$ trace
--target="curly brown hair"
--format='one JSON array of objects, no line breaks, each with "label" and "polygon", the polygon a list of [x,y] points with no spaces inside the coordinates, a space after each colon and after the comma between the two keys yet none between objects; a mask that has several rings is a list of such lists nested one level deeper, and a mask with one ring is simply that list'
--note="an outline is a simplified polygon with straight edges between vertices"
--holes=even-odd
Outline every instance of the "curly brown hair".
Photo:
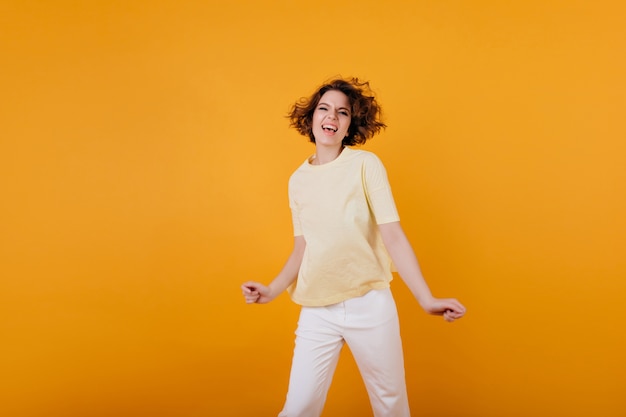
[{"label": "curly brown hair", "polygon": [[348,98],[351,108],[351,120],[347,136],[342,141],[344,146],[362,145],[386,126],[381,120],[381,110],[367,81],[361,81],[357,78],[344,79],[338,78],[325,83],[317,89],[315,93],[309,97],[302,97],[292,106],[287,116],[290,121],[290,126],[295,128],[301,135],[308,136],[311,142],[315,143],[312,127],[313,114],[321,98],[327,91],[336,90],[345,94]]}]

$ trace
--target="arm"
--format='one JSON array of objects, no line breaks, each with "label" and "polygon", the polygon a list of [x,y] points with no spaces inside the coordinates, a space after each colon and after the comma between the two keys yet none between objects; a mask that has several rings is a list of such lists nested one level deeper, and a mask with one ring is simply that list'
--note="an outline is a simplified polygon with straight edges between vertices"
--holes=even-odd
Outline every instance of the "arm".
[{"label": "arm", "polygon": [[381,224],[379,227],[384,243],[396,267],[399,274],[419,303],[426,312],[437,315],[441,315],[449,322],[462,317],[465,313],[465,307],[455,299],[440,299],[433,297],[429,288],[422,274],[418,261],[410,244],[399,222],[391,222],[393,223]]},{"label": "arm", "polygon": [[280,272],[268,286],[252,281],[248,281],[241,286],[242,291],[247,304],[258,303],[267,303],[271,301],[284,291],[294,282],[297,277],[303,257],[306,244],[303,236],[296,236],[294,239],[294,247],[288,259]]}]

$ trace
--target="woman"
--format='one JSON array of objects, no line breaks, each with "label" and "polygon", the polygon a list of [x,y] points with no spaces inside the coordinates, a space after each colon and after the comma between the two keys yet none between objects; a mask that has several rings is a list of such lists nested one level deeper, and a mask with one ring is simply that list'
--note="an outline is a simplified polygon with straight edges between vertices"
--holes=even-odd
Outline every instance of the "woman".
[{"label": "woman", "polygon": [[465,315],[465,307],[454,298],[441,299],[433,297],[424,279],[412,248],[401,226],[385,170],[380,160],[371,152],[349,148],[364,143],[385,127],[380,118],[380,108],[367,82],[361,82],[357,79],[335,79],[321,86],[311,97],[301,99],[293,106],[289,116],[291,125],[315,144],[315,154],[306,160],[292,175],[289,181],[289,197],[295,237],[293,251],[282,269],[268,286],[251,280],[241,286],[246,303],[268,303],[287,289],[294,302],[302,306],[298,325],[287,399],[279,417],[316,417],[321,414],[342,346],[348,344],[364,380],[375,417],[401,417],[410,415],[405,380],[403,357],[396,307],[390,289],[393,265],[426,313],[438,315],[451,322]]}]

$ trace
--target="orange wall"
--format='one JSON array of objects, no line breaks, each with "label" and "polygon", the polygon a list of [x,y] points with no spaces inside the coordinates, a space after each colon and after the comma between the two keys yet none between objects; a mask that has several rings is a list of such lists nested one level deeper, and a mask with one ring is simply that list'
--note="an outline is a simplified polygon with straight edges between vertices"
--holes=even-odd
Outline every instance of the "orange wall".
[{"label": "orange wall", "polygon": [[[0,1],[0,202],[0,415],[15,417],[125,417],[273,416],[279,410],[285,394],[297,309],[285,295],[268,306],[244,306],[238,286],[249,278],[268,282],[283,264],[292,244],[286,193],[287,177],[313,148],[288,127],[284,115],[290,103],[333,75],[355,75],[371,80],[385,111],[388,129],[365,148],[378,152],[387,167],[404,225],[436,295],[459,297],[470,309],[467,318],[452,325],[422,313],[399,279],[393,283],[402,320],[411,403],[415,416],[624,416],[626,375],[623,299],[626,294],[626,81],[626,9],[620,1],[348,1],[344,2],[58,1]],[[351,357],[344,355],[323,416],[370,415],[366,395]]]}]

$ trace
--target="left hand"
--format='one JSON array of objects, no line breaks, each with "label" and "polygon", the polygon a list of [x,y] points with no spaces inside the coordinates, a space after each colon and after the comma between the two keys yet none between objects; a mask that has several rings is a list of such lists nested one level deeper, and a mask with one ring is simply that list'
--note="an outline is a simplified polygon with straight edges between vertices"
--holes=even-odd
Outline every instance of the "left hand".
[{"label": "left hand", "polygon": [[422,305],[425,311],[430,314],[443,316],[444,319],[449,322],[462,318],[466,312],[466,308],[457,300],[453,298],[437,299],[439,298],[433,298]]}]

